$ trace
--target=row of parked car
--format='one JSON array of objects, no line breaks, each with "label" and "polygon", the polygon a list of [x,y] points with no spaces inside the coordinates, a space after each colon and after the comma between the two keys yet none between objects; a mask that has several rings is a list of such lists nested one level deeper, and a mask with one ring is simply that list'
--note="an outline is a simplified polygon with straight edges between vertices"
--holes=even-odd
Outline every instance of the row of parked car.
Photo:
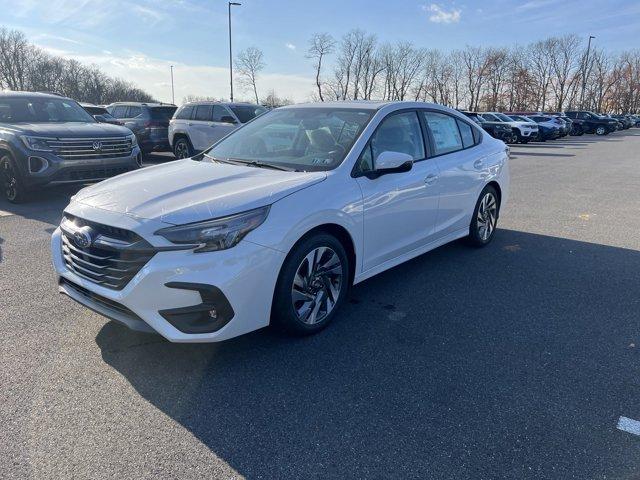
[{"label": "row of parked car", "polygon": [[475,112],[462,111],[462,113],[478,124],[491,135],[507,143],[527,143],[531,141],[542,141],[551,140],[570,135],[580,136],[586,133],[601,135],[606,135],[614,131],[636,127],[640,127],[640,115],[606,115],[585,111],[572,110],[564,112]]},{"label": "row of parked car", "polygon": [[[121,102],[105,106],[82,104],[56,94],[25,92],[0,92],[0,180],[6,198],[13,202],[25,200],[31,192],[45,185],[83,182],[91,183],[139,168],[145,153],[171,150],[177,158],[188,158],[212,145],[235,129],[266,112],[268,108],[253,104],[203,101],[188,103],[179,108],[172,104],[156,103]],[[585,111],[568,111],[563,113],[527,112],[461,112],[492,136],[507,143],[543,141],[567,135],[590,133],[605,135],[618,129],[640,126],[640,115],[605,116]],[[298,127],[293,124],[279,127],[269,138],[269,144],[245,145],[257,152],[270,149],[279,151],[296,136]],[[314,130],[313,145],[332,144],[330,135]],[[340,131],[340,135],[358,133]]]}]

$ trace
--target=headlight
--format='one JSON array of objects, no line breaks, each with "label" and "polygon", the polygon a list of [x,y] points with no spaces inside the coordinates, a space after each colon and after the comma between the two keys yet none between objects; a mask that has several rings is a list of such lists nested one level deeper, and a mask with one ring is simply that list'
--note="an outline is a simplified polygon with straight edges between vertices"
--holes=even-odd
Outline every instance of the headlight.
[{"label": "headlight", "polygon": [[50,140],[56,140],[52,138],[37,137],[29,136],[22,136],[20,137],[24,144],[27,148],[36,151],[53,151],[53,149],[46,143]]},{"label": "headlight", "polygon": [[239,243],[246,235],[264,222],[271,206],[267,206],[237,214],[207,221],[165,228],[154,233],[163,237],[173,243],[191,245],[195,247],[195,252],[207,252],[228,249]]},{"label": "headlight", "polygon": [[136,147],[138,144],[137,139],[135,135],[136,134],[132,134],[127,137],[130,139],[132,148]]}]

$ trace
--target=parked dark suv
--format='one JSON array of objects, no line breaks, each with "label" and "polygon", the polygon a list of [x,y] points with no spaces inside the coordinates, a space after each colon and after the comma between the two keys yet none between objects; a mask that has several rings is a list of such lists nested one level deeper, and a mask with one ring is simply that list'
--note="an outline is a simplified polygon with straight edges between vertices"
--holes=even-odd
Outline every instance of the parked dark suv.
[{"label": "parked dark suv", "polygon": [[566,111],[565,115],[571,119],[575,119],[576,118],[584,121],[583,128],[586,133],[595,133],[598,135],[606,135],[616,130],[617,126],[617,122],[616,120],[598,116],[592,112],[586,111]]},{"label": "parked dark suv", "polygon": [[518,139],[513,132],[511,126],[503,122],[496,122],[488,121],[483,118],[476,112],[460,111],[463,114],[479,125],[483,129],[493,137],[501,140],[506,143],[515,143]]},{"label": "parked dark suv", "polygon": [[125,126],[132,130],[136,136],[141,149],[144,153],[148,153],[156,151],[171,151],[171,147],[168,140],[168,130],[169,122],[177,108],[175,105],[158,103],[118,102],[110,105],[106,107],[109,113],[114,117],[123,122]]},{"label": "parked dark suv", "polygon": [[87,183],[97,181],[139,168],[142,158],[135,136],[125,127],[98,122],[74,100],[55,95],[25,92],[0,92],[0,179],[3,193],[9,201],[16,203],[27,199],[31,190],[42,186],[69,183]]}]

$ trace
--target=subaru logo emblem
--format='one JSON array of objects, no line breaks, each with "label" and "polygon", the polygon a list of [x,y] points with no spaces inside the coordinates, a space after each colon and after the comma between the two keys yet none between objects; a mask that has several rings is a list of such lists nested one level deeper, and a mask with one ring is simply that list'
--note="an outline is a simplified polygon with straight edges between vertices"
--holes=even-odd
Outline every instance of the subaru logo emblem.
[{"label": "subaru logo emblem", "polygon": [[92,145],[93,150],[98,151],[102,150],[102,142],[100,141],[94,141]]},{"label": "subaru logo emblem", "polygon": [[92,232],[91,227],[85,226],[74,232],[73,236],[74,242],[78,248],[86,248],[90,247],[93,241]]}]

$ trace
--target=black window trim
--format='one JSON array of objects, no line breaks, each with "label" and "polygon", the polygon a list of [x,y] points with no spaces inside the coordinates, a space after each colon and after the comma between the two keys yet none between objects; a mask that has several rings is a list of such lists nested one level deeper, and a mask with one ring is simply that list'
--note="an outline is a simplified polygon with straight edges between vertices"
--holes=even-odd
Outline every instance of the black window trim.
[{"label": "black window trim", "polygon": [[[429,140],[432,144],[432,148],[431,150],[432,156],[429,158],[435,158],[474,148],[481,144],[484,139],[481,131],[477,143],[474,135],[474,144],[468,147],[464,147],[464,144],[458,123],[456,122],[456,125],[462,142],[463,148],[458,150],[439,154],[435,154],[435,140],[426,120],[424,121],[427,127],[429,136]],[[450,113],[441,110],[430,108],[420,108],[420,112],[427,112],[438,113],[452,117],[456,121],[460,121],[465,123],[473,129],[477,127],[468,121]],[[419,117],[423,117],[420,114]]]},{"label": "black window trim", "polygon": [[[425,125],[423,125],[423,120],[419,114],[419,109],[415,108],[406,108],[395,110],[389,113],[382,118],[369,137],[365,145],[356,157],[356,161],[352,169],[351,174],[352,178],[366,177],[367,172],[359,171],[359,160],[367,148],[370,148],[371,144],[371,140],[377,132],[381,125],[389,118],[395,115],[411,112],[415,113],[419,123],[423,143],[423,147],[425,154],[424,158],[412,161],[416,163],[431,159],[431,149],[425,133]],[[371,150],[372,158],[372,163],[374,162],[373,153]]]}]

